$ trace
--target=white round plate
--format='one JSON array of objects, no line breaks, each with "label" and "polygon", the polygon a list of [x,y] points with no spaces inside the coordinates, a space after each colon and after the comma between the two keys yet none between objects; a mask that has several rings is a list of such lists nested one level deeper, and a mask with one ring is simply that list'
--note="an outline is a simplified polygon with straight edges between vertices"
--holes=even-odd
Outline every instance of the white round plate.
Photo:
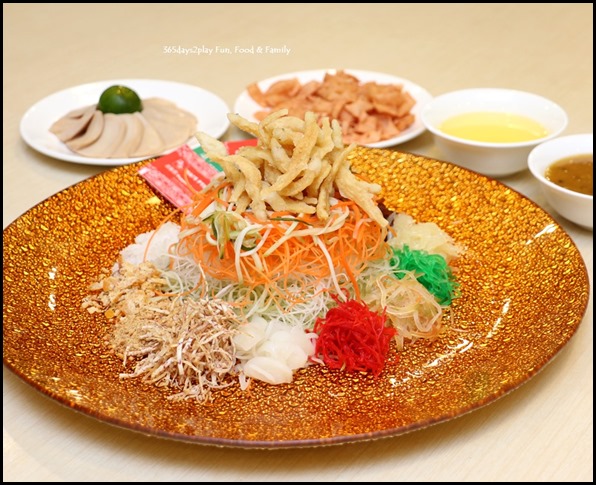
[{"label": "white round plate", "polygon": [[[394,146],[410,140],[423,133],[426,129],[421,120],[421,110],[432,98],[431,94],[424,88],[406,79],[383,73],[359,70],[342,69],[347,73],[356,77],[362,82],[376,82],[380,84],[399,84],[417,101],[411,111],[415,117],[414,123],[396,137],[364,145],[373,148],[384,148]],[[276,76],[258,82],[260,89],[264,91],[270,87],[275,82],[286,79],[296,78],[302,83],[314,80],[322,81],[326,73],[335,73],[339,70],[333,69],[300,71]],[[253,114],[264,109],[244,90],[237,98],[234,105],[234,112],[251,121],[257,121]]]},{"label": "white round plate", "polygon": [[[115,166],[127,164],[147,158],[94,158],[81,156],[73,152],[53,134],[49,130],[52,124],[71,110],[89,105],[97,102],[102,92],[109,87],[116,84],[124,85],[136,91],[141,98],[159,97],[175,103],[179,107],[193,114],[198,120],[197,129],[217,138],[221,137],[228,129],[229,123],[227,116],[229,109],[226,103],[216,95],[199,87],[177,82],[148,79],[117,79],[84,84],[57,92],[43,99],[31,107],[22,118],[20,125],[21,136],[28,145],[47,156],[69,162],[93,165]],[[191,145],[199,146],[193,136],[188,142]]]}]

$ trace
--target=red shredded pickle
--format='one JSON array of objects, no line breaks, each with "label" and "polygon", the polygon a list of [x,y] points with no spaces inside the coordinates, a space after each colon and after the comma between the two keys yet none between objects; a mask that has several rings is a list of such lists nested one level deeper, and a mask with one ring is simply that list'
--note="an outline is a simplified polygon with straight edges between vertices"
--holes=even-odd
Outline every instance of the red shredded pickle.
[{"label": "red shredded pickle", "polygon": [[334,296],[337,306],[329,310],[324,318],[317,318],[314,329],[318,336],[316,343],[316,353],[327,366],[332,369],[342,369],[349,372],[362,371],[370,371],[376,377],[381,373],[384,367],[392,337],[396,334],[396,329],[392,327],[386,327],[386,313],[379,314],[372,311],[363,303],[355,300],[348,300],[342,303]]}]

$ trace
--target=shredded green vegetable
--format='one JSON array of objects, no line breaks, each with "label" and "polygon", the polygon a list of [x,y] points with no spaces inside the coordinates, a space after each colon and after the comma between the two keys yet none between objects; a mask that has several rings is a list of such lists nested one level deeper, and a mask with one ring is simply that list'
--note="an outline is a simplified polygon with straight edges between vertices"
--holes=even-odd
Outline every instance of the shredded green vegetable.
[{"label": "shredded green vegetable", "polygon": [[436,299],[439,304],[443,306],[447,306],[451,305],[453,299],[458,296],[458,285],[446,260],[440,254],[431,254],[423,250],[411,250],[406,244],[401,248],[392,248],[393,256],[391,259],[391,267],[394,268],[394,273],[397,278],[401,279],[405,276],[405,272],[411,271],[415,273],[417,279]]},{"label": "shredded green vegetable", "polygon": [[309,226],[312,226],[312,224],[304,220],[298,218],[290,217],[271,217],[270,220],[280,221],[293,222],[299,222]]}]

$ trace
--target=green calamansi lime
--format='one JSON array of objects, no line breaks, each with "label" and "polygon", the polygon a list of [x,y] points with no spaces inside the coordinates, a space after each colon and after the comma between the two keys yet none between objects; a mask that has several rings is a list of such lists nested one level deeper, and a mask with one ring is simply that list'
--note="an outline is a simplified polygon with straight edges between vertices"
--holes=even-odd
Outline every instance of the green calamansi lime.
[{"label": "green calamansi lime", "polygon": [[97,108],[104,113],[112,113],[117,114],[138,112],[142,110],[142,101],[136,92],[125,86],[119,85],[115,85],[108,88],[101,94]]}]

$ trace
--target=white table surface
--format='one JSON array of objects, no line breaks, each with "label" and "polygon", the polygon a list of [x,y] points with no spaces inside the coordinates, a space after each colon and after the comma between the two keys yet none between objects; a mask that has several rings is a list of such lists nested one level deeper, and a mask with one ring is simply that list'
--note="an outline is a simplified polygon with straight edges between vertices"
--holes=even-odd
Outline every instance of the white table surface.
[{"label": "white table surface", "polygon": [[[3,163],[3,223],[5,227],[44,198],[108,168],[63,162],[43,155],[28,147],[19,136],[19,120],[30,106],[55,91],[91,81],[121,78],[149,78],[173,80],[193,84],[215,92],[232,107],[236,96],[251,82],[286,72],[333,67],[384,72],[412,80],[435,95],[466,87],[504,87],[531,91],[553,100],[565,108],[570,119],[565,135],[593,131],[593,4],[439,4],[276,5],[158,4],[26,5],[4,4]],[[38,393],[5,368],[3,376],[3,481],[593,481],[593,318],[592,297],[577,334],[546,368],[522,387],[490,405],[459,418],[399,437],[323,448],[264,451],[218,448],[163,440],[116,428],[66,408]],[[564,220],[549,207],[528,171],[501,180],[549,211],[574,240],[586,263],[592,283],[593,233]],[[237,46],[289,47],[288,55],[213,54],[201,55],[165,54],[165,47]],[[398,148],[441,159],[428,132]],[[238,137],[231,129],[225,139]]]}]

